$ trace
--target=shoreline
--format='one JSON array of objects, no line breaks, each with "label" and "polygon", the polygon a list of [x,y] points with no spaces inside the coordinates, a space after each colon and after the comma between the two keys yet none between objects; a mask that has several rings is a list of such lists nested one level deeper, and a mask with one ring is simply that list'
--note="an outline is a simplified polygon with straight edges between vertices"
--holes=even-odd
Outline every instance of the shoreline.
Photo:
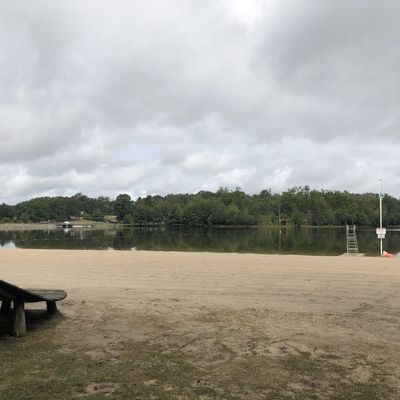
[{"label": "shoreline", "polygon": [[[109,227],[128,228],[152,229],[156,228],[162,230],[167,229],[174,230],[197,229],[258,229],[263,228],[286,229],[296,229],[300,228],[315,229],[345,229],[346,225],[299,225],[287,224],[283,225],[273,224],[232,225],[220,225],[198,226],[192,226],[178,225],[169,227],[165,225],[159,225],[155,224],[149,225],[131,224],[104,222],[100,221],[84,220],[84,224],[98,227],[111,228]],[[64,221],[59,222],[43,223],[22,223],[18,222],[14,223],[0,223],[0,229],[23,229],[21,228],[30,229],[45,229],[50,228],[54,229]],[[365,226],[358,226],[357,229],[368,230],[375,230],[375,227]],[[400,227],[396,225],[387,229],[389,230],[395,230]],[[76,222],[78,226],[83,221],[77,220],[72,220],[71,223]]]},{"label": "shoreline", "polygon": [[[5,231],[36,230],[48,230],[63,229],[59,226],[62,222],[56,223],[0,223],[0,231]],[[77,221],[73,229],[109,229],[121,227],[119,225],[102,222],[85,220],[83,221]]]},{"label": "shoreline", "polygon": [[53,230],[57,228],[56,224],[51,223],[47,224],[29,223],[1,223],[0,226],[0,230],[13,230],[17,231],[22,230]]}]

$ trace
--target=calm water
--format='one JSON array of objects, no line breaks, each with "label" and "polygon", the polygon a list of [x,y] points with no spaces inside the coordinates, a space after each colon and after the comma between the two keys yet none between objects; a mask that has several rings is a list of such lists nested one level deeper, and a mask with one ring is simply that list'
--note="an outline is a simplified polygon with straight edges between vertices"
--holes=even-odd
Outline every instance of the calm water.
[{"label": "calm water", "polygon": [[[285,254],[339,255],[346,252],[345,228],[294,228],[262,227],[258,228],[203,229],[181,230],[125,228],[116,230],[81,230],[75,229],[66,233],[61,229],[45,231],[34,230],[18,231],[0,231],[0,249],[25,248],[75,249],[155,250],[172,251],[198,251]],[[358,229],[357,234],[360,251],[368,255],[379,255],[379,243],[373,230],[366,230]],[[400,231],[388,232],[384,245],[384,250],[395,253],[400,252]]]}]

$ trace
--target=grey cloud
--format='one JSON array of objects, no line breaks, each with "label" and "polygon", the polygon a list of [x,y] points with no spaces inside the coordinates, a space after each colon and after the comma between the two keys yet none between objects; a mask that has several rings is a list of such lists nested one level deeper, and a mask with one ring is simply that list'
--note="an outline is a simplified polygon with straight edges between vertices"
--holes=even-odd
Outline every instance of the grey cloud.
[{"label": "grey cloud", "polygon": [[16,0],[0,2],[0,122],[0,201],[12,202],[42,194],[71,194],[78,192],[115,196],[121,191],[133,194],[181,192],[239,186],[252,193],[268,187],[278,191],[294,185],[361,191],[375,190],[377,179],[382,176],[389,192],[400,196],[398,168],[400,81],[397,71],[400,55],[396,40],[400,33],[397,21],[400,9],[397,1],[368,2],[357,0],[278,0],[271,9],[265,0],[266,13],[249,24],[233,19],[227,1],[157,0],[149,2],[121,0],[111,3],[105,0],[37,1],[32,4]]},{"label": "grey cloud", "polygon": [[[385,134],[397,139],[400,125],[397,115],[397,105],[400,99],[400,88],[396,70],[400,57],[395,41],[399,33],[397,17],[400,12],[400,3],[390,0],[379,2],[332,0],[321,2],[313,0],[301,0],[296,2],[289,0],[283,0],[277,5],[278,10],[276,14],[260,22],[258,28],[258,45],[253,55],[253,67],[255,71],[273,80],[277,91],[287,98],[286,111],[294,116],[292,121],[301,128],[300,135],[306,134],[315,138],[328,137],[336,137],[339,133],[372,137],[377,134]],[[279,121],[278,127],[287,131],[294,128]]]}]

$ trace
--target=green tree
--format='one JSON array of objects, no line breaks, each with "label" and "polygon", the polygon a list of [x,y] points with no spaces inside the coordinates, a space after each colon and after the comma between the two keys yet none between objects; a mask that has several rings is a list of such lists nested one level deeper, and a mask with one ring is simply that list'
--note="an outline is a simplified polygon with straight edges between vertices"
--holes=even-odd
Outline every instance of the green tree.
[{"label": "green tree", "polygon": [[178,205],[172,205],[169,209],[166,216],[165,222],[167,226],[177,226],[181,225],[182,221],[182,210],[180,206]]},{"label": "green tree", "polygon": [[132,211],[132,206],[131,197],[127,194],[121,194],[119,195],[118,195],[114,203],[114,211],[119,222],[123,221],[127,219],[128,215],[130,215]]}]

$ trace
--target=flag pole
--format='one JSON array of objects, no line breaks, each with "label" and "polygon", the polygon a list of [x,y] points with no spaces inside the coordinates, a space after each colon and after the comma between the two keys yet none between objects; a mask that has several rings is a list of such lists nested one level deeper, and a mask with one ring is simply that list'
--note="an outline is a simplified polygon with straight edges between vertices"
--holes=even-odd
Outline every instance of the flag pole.
[{"label": "flag pole", "polygon": [[[380,183],[381,183],[380,188],[379,200],[380,212],[380,228],[382,228],[382,193],[382,179],[379,179]],[[384,239],[380,238],[380,251],[381,257],[383,254],[383,240]]]}]

